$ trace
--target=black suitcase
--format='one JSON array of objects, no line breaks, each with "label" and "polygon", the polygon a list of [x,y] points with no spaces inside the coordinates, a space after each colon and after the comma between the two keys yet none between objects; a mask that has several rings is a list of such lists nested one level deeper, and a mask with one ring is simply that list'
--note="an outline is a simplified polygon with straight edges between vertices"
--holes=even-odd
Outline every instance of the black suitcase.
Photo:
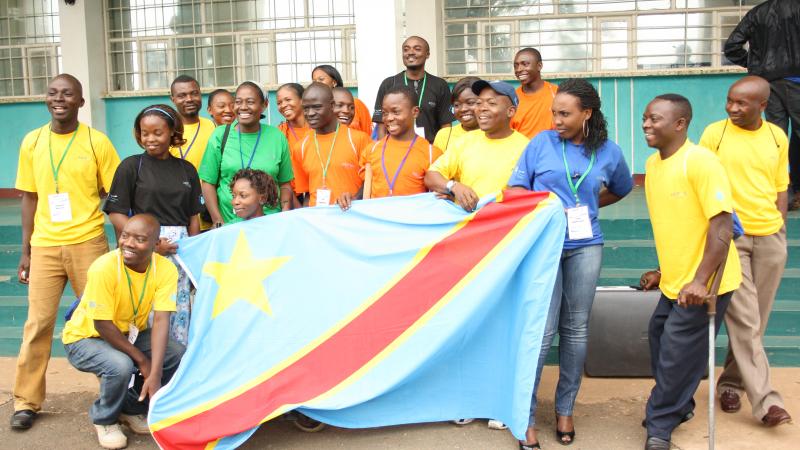
[{"label": "black suitcase", "polygon": [[628,287],[598,287],[596,293],[590,317],[587,354],[585,365],[585,371],[588,376],[599,377],[651,377],[650,356],[648,337],[648,324],[661,294],[659,290],[643,291]]}]

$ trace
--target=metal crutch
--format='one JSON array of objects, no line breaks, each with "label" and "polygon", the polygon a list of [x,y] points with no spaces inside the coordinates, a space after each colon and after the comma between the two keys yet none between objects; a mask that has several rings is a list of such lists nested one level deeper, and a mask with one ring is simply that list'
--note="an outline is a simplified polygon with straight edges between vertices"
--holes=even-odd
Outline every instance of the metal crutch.
[{"label": "metal crutch", "polygon": [[708,420],[709,450],[714,450],[715,446],[715,344],[716,332],[715,328],[716,302],[727,259],[728,253],[726,252],[725,256],[718,267],[712,285],[707,307],[708,321],[708,344],[709,348],[708,371],[709,392],[708,403]]}]

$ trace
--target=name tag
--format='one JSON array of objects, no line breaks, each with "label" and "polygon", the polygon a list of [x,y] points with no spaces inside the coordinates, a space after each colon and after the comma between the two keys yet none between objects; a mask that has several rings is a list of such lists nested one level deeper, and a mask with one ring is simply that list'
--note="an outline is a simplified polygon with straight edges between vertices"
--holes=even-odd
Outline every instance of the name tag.
[{"label": "name tag", "polygon": [[137,326],[132,322],[129,323],[128,339],[129,343],[133,345],[138,337],[139,333],[139,330]]},{"label": "name tag", "polygon": [[56,223],[72,221],[71,206],[68,193],[59,193],[57,194],[52,194],[48,195],[48,199],[51,222]]},{"label": "name tag", "polygon": [[327,189],[317,189],[316,194],[316,206],[330,206],[331,191]]},{"label": "name tag", "polygon": [[567,209],[568,231],[568,236],[569,240],[575,240],[588,239],[593,237],[593,234],[591,220],[589,214],[588,206],[580,206]]}]

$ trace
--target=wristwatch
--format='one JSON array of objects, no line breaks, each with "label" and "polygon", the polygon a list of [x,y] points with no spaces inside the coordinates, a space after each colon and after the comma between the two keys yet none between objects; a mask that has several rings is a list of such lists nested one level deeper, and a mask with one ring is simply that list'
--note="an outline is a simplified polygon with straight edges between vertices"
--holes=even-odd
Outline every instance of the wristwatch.
[{"label": "wristwatch", "polygon": [[454,186],[456,182],[455,180],[450,180],[446,183],[446,187],[448,194],[452,193],[452,189]]}]

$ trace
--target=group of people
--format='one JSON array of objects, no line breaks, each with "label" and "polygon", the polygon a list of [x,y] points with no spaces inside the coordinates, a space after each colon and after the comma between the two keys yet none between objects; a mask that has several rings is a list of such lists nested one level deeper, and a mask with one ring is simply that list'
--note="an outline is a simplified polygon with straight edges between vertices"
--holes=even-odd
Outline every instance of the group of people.
[{"label": "group of people", "polygon": [[[209,120],[199,116],[203,100],[198,82],[185,74],[174,79],[170,90],[172,103],[147,106],[133,120],[135,139],[144,151],[121,161],[106,135],[77,121],[83,100],[81,83],[68,73],[51,80],[45,99],[52,120],[27,135],[21,144],[16,188],[22,191],[23,254],[17,276],[29,286],[29,313],[17,365],[11,426],[16,429],[30,429],[45,397],[45,375],[60,297],[68,280],[79,298],[69,313],[62,338],[70,363],[79,370],[98,375],[101,392],[89,411],[102,447],[121,448],[128,444],[120,423],[137,433],[147,433],[147,401],[175,372],[187,342],[193,290],[187,275],[170,260],[180,239],[229,224],[296,208],[335,205],[346,211],[354,200],[433,192],[471,212],[483,196],[508,188],[554,192],[563,204],[568,223],[547,318],[525,440],[518,442],[521,450],[540,448],[535,426],[538,380],[555,333],[560,335],[560,367],[555,406],[558,440],[565,445],[576,441],[573,412],[586,356],[588,323],[601,266],[603,238],[597,211],[624,198],[634,186],[620,147],[610,139],[597,90],[585,79],[569,79],[557,85],[541,80],[542,56],[535,48],[520,49],[513,60],[518,89],[505,82],[466,77],[449,89],[447,82],[424,71],[430,48],[424,39],[413,35],[402,44],[404,70],[382,82],[371,121],[367,108],[346,89],[336,68],[325,65],[313,69],[311,85],[287,84],[277,89],[278,110],[286,120],[276,128],[261,122],[268,102],[260,86],[244,81],[233,94],[219,89],[208,96]],[[729,119],[709,125],[698,147],[686,138],[692,114],[688,99],[676,94],[663,94],[650,101],[642,119],[647,144],[658,150],[647,161],[646,192],[660,268],[641,277],[644,289],[660,287],[662,295],[649,327],[655,385],[646,409],[647,449],[668,449],[672,430],[693,415],[693,395],[704,372],[708,286],[722,260],[728,258],[719,292],[717,324],[725,317],[731,339],[725,370],[719,381],[723,411],[737,411],[741,389],[747,393],[757,418],[772,426],[790,420],[776,391],[769,386],[769,364],[760,342],[786,257],[785,223],[788,184],[787,137],[781,129],[760,119],[769,99],[769,83],[749,75],[731,86],[726,105]],[[106,213],[117,234],[118,248],[109,252],[101,211]],[[741,219],[745,234],[731,245],[733,209]]]}]

